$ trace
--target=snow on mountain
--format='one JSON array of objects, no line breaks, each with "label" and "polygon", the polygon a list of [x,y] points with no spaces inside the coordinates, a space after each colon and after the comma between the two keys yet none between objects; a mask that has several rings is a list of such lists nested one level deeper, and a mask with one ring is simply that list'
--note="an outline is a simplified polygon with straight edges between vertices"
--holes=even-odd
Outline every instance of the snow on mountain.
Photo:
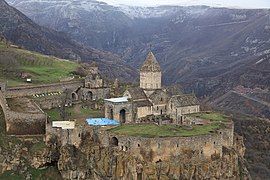
[{"label": "snow on mountain", "polygon": [[127,15],[132,18],[148,18],[157,17],[168,16],[173,14],[177,12],[180,9],[177,7],[169,6],[147,7],[132,6],[120,5],[122,6],[118,6],[119,10],[126,14]]},{"label": "snow on mountain", "polygon": [[8,3],[13,6],[18,8],[27,14],[32,14],[33,9],[39,11],[43,11],[43,12],[51,10],[56,11],[63,11],[63,14],[68,14],[72,11],[74,14],[74,10],[81,11],[86,11],[90,12],[97,11],[117,11],[122,12],[131,18],[140,18],[159,17],[171,15],[175,13],[180,9],[176,6],[169,6],[147,7],[134,6],[122,5],[117,5],[113,6],[108,4],[104,2],[92,0],[35,0],[7,0]]}]

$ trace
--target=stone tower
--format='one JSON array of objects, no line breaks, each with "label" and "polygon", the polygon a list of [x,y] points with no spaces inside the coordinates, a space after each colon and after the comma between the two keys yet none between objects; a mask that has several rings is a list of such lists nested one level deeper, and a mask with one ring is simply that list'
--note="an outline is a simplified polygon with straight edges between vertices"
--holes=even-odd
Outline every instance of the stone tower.
[{"label": "stone tower", "polygon": [[161,75],[161,70],[160,66],[155,57],[153,53],[150,51],[147,56],[147,57],[140,70],[140,88],[141,88],[147,91],[152,91],[156,89],[161,89],[161,79],[162,73]]}]

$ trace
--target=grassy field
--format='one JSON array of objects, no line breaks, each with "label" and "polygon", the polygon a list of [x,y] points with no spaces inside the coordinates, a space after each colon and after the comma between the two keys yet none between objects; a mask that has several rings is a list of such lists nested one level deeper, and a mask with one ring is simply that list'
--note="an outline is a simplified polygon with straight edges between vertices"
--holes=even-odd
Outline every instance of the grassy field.
[{"label": "grassy field", "polygon": [[[103,112],[99,110],[95,110],[88,108],[82,108],[79,106],[74,106],[72,107],[67,107],[66,110],[68,114],[68,118],[71,120],[74,119],[80,119],[84,118],[85,119],[91,117],[102,117],[104,116]],[[62,120],[60,114],[60,110],[57,108],[53,109],[44,111],[50,116],[50,120],[53,121]]]},{"label": "grassy field", "polygon": [[223,114],[216,112],[202,112],[198,113],[195,113],[187,115],[188,116],[195,117],[208,120],[214,121],[218,121],[225,122],[230,120],[230,117],[227,116]]},{"label": "grassy field", "polygon": [[180,126],[172,125],[162,125],[160,126],[152,124],[131,125],[124,125],[108,130],[115,133],[117,133],[115,134],[134,136],[149,137],[176,137],[180,136],[185,137],[203,135],[208,134],[215,130],[220,128],[220,124],[218,123],[212,123],[212,124],[201,126],[193,126],[193,128],[192,129],[188,129]]},{"label": "grassy field", "polygon": [[35,84],[54,83],[64,79],[70,78],[74,75],[71,73],[76,70],[79,64],[69,61],[56,58],[55,57],[42,55],[38,53],[32,52],[26,50],[9,47],[4,46],[2,41],[0,44],[0,81],[7,81],[8,86],[26,85],[26,80],[21,78],[20,75],[21,73],[28,74],[32,80],[32,83]]}]

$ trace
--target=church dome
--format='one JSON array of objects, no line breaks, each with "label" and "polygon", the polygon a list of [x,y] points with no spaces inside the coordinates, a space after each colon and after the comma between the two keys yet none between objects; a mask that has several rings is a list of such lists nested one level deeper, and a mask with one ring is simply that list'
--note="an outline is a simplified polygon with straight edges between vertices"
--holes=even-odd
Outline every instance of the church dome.
[{"label": "church dome", "polygon": [[149,52],[145,61],[142,66],[140,70],[142,72],[161,72],[161,70],[160,66],[153,53],[151,52]]}]

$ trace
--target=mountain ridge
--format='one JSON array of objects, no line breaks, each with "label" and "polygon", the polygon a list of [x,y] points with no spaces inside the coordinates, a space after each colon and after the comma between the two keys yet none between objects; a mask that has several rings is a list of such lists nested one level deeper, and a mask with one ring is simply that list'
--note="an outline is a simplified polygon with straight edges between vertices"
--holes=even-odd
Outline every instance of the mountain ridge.
[{"label": "mountain ridge", "polygon": [[99,64],[102,71],[109,76],[114,77],[123,77],[127,79],[134,76],[133,67],[124,66],[122,59],[117,55],[113,53],[95,49],[81,44],[73,40],[64,33],[55,31],[45,27],[40,26],[36,24],[22,13],[16,9],[10,6],[3,0],[0,0],[0,9],[2,13],[0,15],[0,23],[1,21],[0,33],[8,40],[15,44],[23,47],[30,50],[42,53],[48,55],[54,55],[60,58],[83,61],[89,61],[87,62],[95,61]]}]

